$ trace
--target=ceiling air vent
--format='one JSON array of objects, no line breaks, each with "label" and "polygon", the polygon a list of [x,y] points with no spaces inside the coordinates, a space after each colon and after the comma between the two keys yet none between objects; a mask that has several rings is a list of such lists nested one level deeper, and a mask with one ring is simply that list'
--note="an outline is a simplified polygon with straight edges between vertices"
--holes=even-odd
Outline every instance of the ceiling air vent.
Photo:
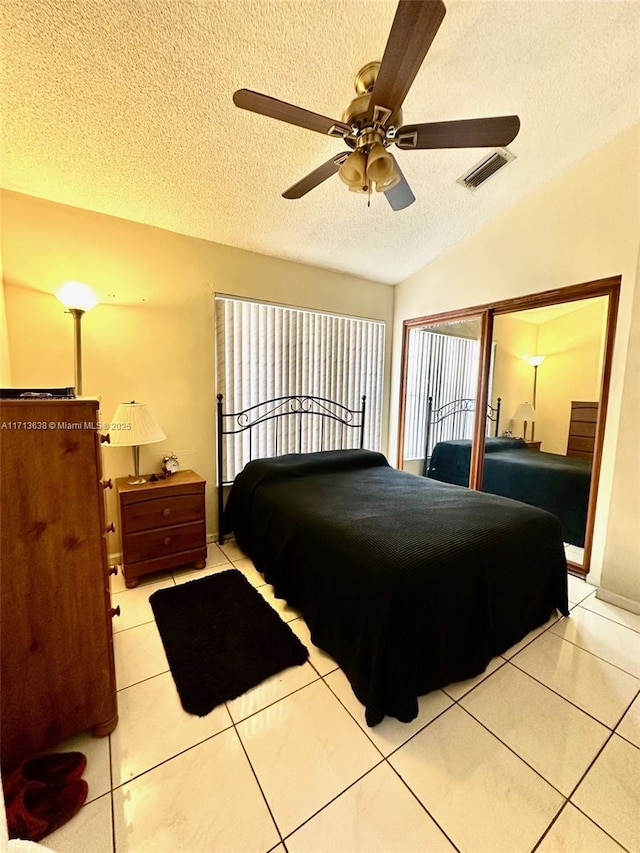
[{"label": "ceiling air vent", "polygon": [[471,190],[475,190],[482,184],[508,163],[515,158],[515,155],[505,149],[497,149],[484,158],[456,181]]}]

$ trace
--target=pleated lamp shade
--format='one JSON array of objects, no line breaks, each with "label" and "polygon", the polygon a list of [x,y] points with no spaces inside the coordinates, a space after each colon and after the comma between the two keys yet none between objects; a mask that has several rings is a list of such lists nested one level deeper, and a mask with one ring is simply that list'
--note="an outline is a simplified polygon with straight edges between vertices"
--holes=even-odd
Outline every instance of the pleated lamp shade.
[{"label": "pleated lamp shade", "polygon": [[153,443],[165,440],[167,437],[151,412],[147,404],[140,402],[119,403],[110,425],[110,445],[115,446],[136,446]]},{"label": "pleated lamp shade", "polygon": [[536,414],[535,410],[531,404],[526,402],[519,405],[514,414],[511,420],[533,422],[536,420]]},{"label": "pleated lamp shade", "polygon": [[140,475],[140,445],[155,443],[166,439],[166,435],[152,414],[146,403],[132,402],[119,404],[109,426],[110,446],[131,446],[133,450],[134,474],[128,480],[129,485],[138,485],[146,482],[146,478]]}]

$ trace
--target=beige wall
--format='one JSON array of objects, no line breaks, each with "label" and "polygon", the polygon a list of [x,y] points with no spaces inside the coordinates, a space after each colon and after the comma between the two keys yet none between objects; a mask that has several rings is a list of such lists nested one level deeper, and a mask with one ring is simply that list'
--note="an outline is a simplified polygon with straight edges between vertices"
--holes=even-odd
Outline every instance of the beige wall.
[{"label": "beige wall", "polygon": [[640,436],[639,428],[640,420],[640,257],[638,267],[638,281],[636,282],[624,386],[624,393],[620,414],[620,426],[616,451],[616,462],[611,499],[611,511],[609,515],[601,582],[604,590],[614,595],[610,598],[620,604],[630,601],[638,603],[636,612],[640,612]]},{"label": "beige wall", "polygon": [[638,503],[624,506],[623,491],[612,492],[612,486],[633,462],[634,447],[629,436],[618,442],[618,428],[623,400],[626,412],[629,398],[638,392],[632,387],[637,378],[625,365],[637,358],[635,338],[630,338],[631,322],[639,323],[640,303],[633,304],[640,232],[639,204],[640,200],[639,131],[637,125],[591,155],[396,287],[391,399],[390,446],[395,447],[403,320],[616,275],[622,275],[621,297],[601,479],[595,526],[591,579],[599,582],[606,554],[606,582],[624,584],[629,573],[631,560],[621,561],[617,555],[624,552],[640,566],[640,551],[636,529],[630,526],[614,530],[619,540],[614,551],[607,544],[607,526],[610,516],[638,517]]},{"label": "beige wall", "polygon": [[606,297],[584,302],[580,309],[540,325],[538,337],[538,353],[546,355],[545,361],[538,368],[537,412],[541,428],[536,427],[536,437],[544,442],[542,449],[554,453],[565,454],[567,450],[568,436],[572,400],[581,401],[598,401],[600,396],[601,364],[607,304]]},{"label": "beige wall", "polygon": [[[10,386],[11,382],[11,376],[9,352],[5,304],[4,287],[0,285],[0,386]],[[2,259],[0,255],[0,277],[2,272]]]},{"label": "beige wall", "polygon": [[[215,461],[214,292],[220,292],[386,321],[387,327],[386,386],[388,390],[393,288],[340,274],[262,256],[122,220],[5,191],[2,243],[8,335],[14,386],[73,384],[73,354],[72,321],[50,291],[67,279],[84,281],[101,294],[116,294],[110,304],[101,303],[83,317],[84,392],[101,397],[102,419],[109,420],[118,402],[133,399],[147,401],[167,435],[167,442],[141,448],[141,468],[158,471],[160,458],[171,449],[178,454],[183,468],[191,467],[207,479],[208,529],[212,534],[217,528],[214,481]],[[132,469],[130,448],[105,448],[106,476],[124,476]],[[114,495],[108,492],[108,512],[115,518]],[[388,392],[382,424],[387,425]]]},{"label": "beige wall", "polygon": [[[538,330],[536,325],[511,315],[501,315],[496,317],[494,322],[493,339],[496,344],[492,398],[490,402],[494,405],[498,396],[501,400],[500,435],[508,428],[512,429],[515,436],[522,436],[523,422],[513,422],[512,417],[519,404],[532,401],[532,369],[522,357],[526,354],[532,354],[536,352]],[[528,438],[531,431],[528,425]]]},{"label": "beige wall", "polygon": [[[3,274],[3,259],[2,248],[0,244],[0,386],[9,386],[11,381],[11,377],[9,353],[4,292],[4,289],[1,283]],[[1,196],[0,199],[0,225],[2,222],[3,209]]]},{"label": "beige wall", "polygon": [[[535,438],[543,442],[542,451],[561,454],[566,454],[572,400],[595,401],[599,399],[601,370],[607,302],[606,297],[578,302],[575,310],[544,322],[532,322],[519,313],[495,316],[493,339],[497,343],[494,376],[494,398],[501,395],[504,415],[501,419],[503,426],[511,426],[515,435],[522,435],[522,421],[512,422],[511,418],[517,406],[523,402],[533,403],[534,368],[525,360],[529,355],[544,354],[545,359],[538,369]],[[532,430],[528,427],[528,438]]]}]

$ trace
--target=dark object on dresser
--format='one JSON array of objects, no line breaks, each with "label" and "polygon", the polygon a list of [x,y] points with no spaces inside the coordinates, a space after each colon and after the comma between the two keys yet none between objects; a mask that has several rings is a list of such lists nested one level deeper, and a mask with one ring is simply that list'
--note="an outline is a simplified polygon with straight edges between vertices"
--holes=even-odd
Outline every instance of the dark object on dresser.
[{"label": "dark object on dresser", "polygon": [[71,399],[75,398],[75,388],[68,386],[67,387],[49,388],[0,388],[0,399],[59,399]]},{"label": "dark object on dresser", "polygon": [[11,771],[20,761],[90,727],[96,735],[106,735],[116,726],[117,715],[110,600],[105,538],[104,489],[110,484],[102,482],[100,436],[94,427],[99,421],[97,400],[1,400],[0,405],[2,466],[0,479],[1,629],[1,751],[3,772]]},{"label": "dark object on dresser", "polygon": [[205,480],[191,470],[185,470],[167,478],[131,486],[124,477],[115,481],[119,499],[120,525],[122,537],[123,571],[127,588],[137,586],[140,577],[152,572],[162,571],[173,567],[192,564],[199,569],[205,567],[207,555],[205,516]]},{"label": "dark object on dresser", "polygon": [[332,655],[348,678],[356,696],[366,707],[367,724],[376,725],[387,714],[406,722],[417,716],[419,695],[482,672],[492,658],[506,650],[550,617],[556,608],[567,615],[567,572],[559,522],[551,514],[504,498],[444,484],[392,469],[382,454],[357,450],[295,455],[252,461],[235,480],[224,515],[240,546],[273,586],[277,595],[302,612],[314,643]]},{"label": "dark object on dresser", "polygon": [[308,659],[308,651],[276,612],[238,570],[233,569],[152,593],[150,600],[182,706],[189,713],[204,716],[219,704],[235,698],[283,669],[303,664]]}]

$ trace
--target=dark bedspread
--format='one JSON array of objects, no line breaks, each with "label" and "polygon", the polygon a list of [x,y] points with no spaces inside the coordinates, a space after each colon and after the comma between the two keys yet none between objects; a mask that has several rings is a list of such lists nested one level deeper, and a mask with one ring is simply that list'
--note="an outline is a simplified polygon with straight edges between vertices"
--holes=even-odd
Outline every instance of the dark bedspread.
[{"label": "dark bedspread", "polygon": [[[488,438],[484,462],[483,491],[515,499],[546,510],[557,516],[561,524],[563,541],[580,547],[584,546],[592,464],[587,459],[575,458],[528,449],[520,439]],[[441,441],[434,449],[428,471],[428,477],[444,482],[466,485],[468,481],[471,447],[471,441]]]},{"label": "dark bedspread", "polygon": [[375,725],[387,714],[408,722],[418,714],[417,697],[449,683],[481,673],[491,659],[548,619],[556,607],[567,614],[566,567],[558,520],[546,512],[498,497],[436,482],[392,469],[383,455],[366,451],[334,451],[252,461],[235,480],[224,515],[238,542],[282,598],[301,611],[309,627],[313,642],[330,653],[343,669],[360,701],[365,705],[368,725]]},{"label": "dark bedspread", "polygon": [[[430,458],[427,474],[430,478],[457,485],[468,486],[472,443],[469,439],[440,441],[436,444]],[[517,450],[528,450],[526,443],[523,439],[514,438],[487,437],[485,441],[485,455]]]}]

